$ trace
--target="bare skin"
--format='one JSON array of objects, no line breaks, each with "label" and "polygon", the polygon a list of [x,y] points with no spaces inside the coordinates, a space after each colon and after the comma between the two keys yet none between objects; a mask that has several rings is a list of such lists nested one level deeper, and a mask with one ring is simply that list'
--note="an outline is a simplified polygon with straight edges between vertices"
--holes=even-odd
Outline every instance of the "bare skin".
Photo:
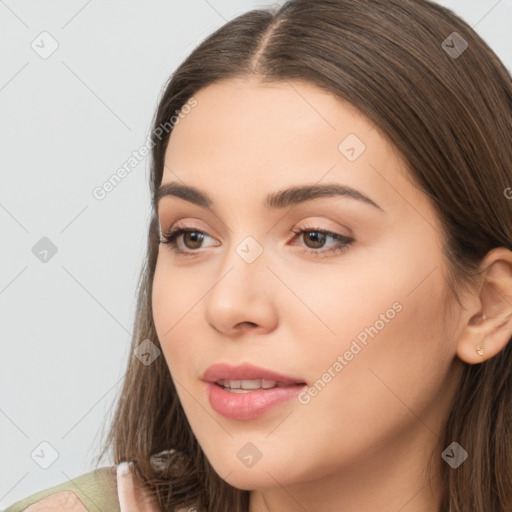
[{"label": "bare skin", "polygon": [[[439,508],[440,492],[441,436],[461,372],[461,359],[474,365],[502,351],[511,334],[510,307],[498,297],[512,297],[511,252],[497,249],[483,261],[482,281],[476,289],[462,297],[463,309],[449,296],[439,220],[428,197],[413,185],[404,162],[375,126],[346,103],[306,82],[264,84],[248,79],[216,83],[193,95],[199,104],[174,127],[167,150],[163,183],[175,182],[195,187],[211,196],[213,205],[207,209],[170,195],[161,199],[158,213],[163,233],[179,222],[205,235],[201,244],[182,234],[176,241],[179,249],[196,255],[176,254],[169,245],[160,244],[152,294],[156,331],[191,428],[216,472],[233,486],[251,491],[250,512],[340,511],[347,512],[431,512]],[[327,384],[319,390],[280,405],[255,420],[232,420],[212,410],[201,375],[216,362],[235,364],[247,362],[302,379],[311,386],[321,378]],[[288,187],[329,183],[352,186],[380,207],[348,197],[323,197],[275,210],[263,206],[266,195]],[[323,230],[355,239],[342,252],[327,252],[338,244],[329,234],[323,246],[305,233],[294,235],[298,226],[309,231]],[[250,264],[235,249],[250,235],[264,251]],[[263,455],[253,467],[246,467],[236,455],[250,441]],[[357,336],[373,326],[378,331],[354,356],[346,355]],[[474,348],[486,339],[485,356],[479,356]],[[432,473],[427,475],[426,466],[431,453],[435,453]],[[344,361],[341,372],[333,369],[339,355]],[[355,134],[348,145],[338,147],[350,134]]]}]

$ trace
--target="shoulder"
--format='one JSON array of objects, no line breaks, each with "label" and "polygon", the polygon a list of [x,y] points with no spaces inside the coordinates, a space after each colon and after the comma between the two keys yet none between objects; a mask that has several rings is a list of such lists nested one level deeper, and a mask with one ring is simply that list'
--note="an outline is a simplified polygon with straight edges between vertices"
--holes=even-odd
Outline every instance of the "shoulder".
[{"label": "shoulder", "polygon": [[110,466],[97,469],[69,480],[60,484],[38,492],[8,507],[4,512],[51,512],[55,511],[72,512],[97,512],[106,510],[114,512],[120,512],[119,503],[117,495],[116,466]]},{"label": "shoulder", "polygon": [[40,500],[26,508],[26,512],[50,512],[54,511],[77,512],[89,512],[89,510],[80,499],[74,491],[60,491]]}]

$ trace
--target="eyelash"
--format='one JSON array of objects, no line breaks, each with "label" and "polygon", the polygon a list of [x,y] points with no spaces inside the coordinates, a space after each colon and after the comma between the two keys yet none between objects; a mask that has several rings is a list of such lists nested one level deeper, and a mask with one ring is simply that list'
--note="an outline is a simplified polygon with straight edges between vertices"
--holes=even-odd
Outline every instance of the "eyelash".
[{"label": "eyelash", "polygon": [[[296,237],[303,233],[314,232],[329,236],[339,242],[332,248],[325,250],[306,249],[304,252],[317,257],[322,257],[330,254],[341,253],[348,249],[350,245],[354,243],[354,239],[343,235],[318,228],[299,226],[296,230],[292,230]],[[199,253],[200,249],[194,251],[190,250],[184,251],[178,248],[176,240],[181,235],[192,232],[208,236],[206,232],[178,224],[166,233],[162,233],[163,240],[160,240],[160,243],[169,245],[171,250],[178,256],[193,256]]]}]

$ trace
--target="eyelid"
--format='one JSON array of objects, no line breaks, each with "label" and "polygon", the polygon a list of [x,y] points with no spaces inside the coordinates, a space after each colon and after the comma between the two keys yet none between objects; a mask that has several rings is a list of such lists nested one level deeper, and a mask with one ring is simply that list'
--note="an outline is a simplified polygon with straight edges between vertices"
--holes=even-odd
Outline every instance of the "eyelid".
[{"label": "eyelid", "polygon": [[190,220],[179,220],[174,222],[170,224],[168,230],[164,231],[161,226],[166,223],[160,222],[160,236],[171,231],[175,231],[179,228],[196,231],[204,233],[213,238],[215,238],[210,233],[210,228],[201,228],[199,219],[194,219]]},{"label": "eyelid", "polygon": [[354,233],[352,229],[345,225],[335,221],[327,219],[322,216],[311,216],[313,217],[308,217],[295,223],[296,229],[316,229],[342,235],[348,238],[354,237]]},{"label": "eyelid", "polygon": [[[325,218],[316,216],[317,217],[308,217],[304,220],[298,221],[295,224],[297,230],[299,225],[301,229],[317,229],[323,231],[328,231],[332,233],[338,233],[348,238],[354,237],[353,231],[349,227],[342,224],[336,223],[337,227],[331,227],[324,225],[328,222]],[[175,228],[179,225],[183,228],[203,232],[214,239],[216,237],[210,234],[210,228],[203,228],[198,225],[201,221],[195,218],[191,218],[191,220],[179,220],[171,224],[167,232]],[[158,224],[160,239],[164,233],[161,225],[166,223],[160,220]],[[340,229],[344,231],[343,233],[339,233]],[[324,224],[321,228],[318,224]],[[310,223],[312,225],[306,225]]]}]

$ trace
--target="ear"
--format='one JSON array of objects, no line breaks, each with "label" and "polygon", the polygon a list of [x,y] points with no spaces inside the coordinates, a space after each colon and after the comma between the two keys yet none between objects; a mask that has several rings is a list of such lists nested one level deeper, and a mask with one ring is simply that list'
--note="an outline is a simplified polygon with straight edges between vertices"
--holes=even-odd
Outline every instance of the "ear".
[{"label": "ear", "polygon": [[512,336],[512,252],[502,246],[491,250],[483,259],[480,267],[482,279],[474,293],[471,307],[467,312],[470,318],[463,327],[457,342],[457,354],[459,358],[470,364],[477,364],[493,357],[504,349]]}]

